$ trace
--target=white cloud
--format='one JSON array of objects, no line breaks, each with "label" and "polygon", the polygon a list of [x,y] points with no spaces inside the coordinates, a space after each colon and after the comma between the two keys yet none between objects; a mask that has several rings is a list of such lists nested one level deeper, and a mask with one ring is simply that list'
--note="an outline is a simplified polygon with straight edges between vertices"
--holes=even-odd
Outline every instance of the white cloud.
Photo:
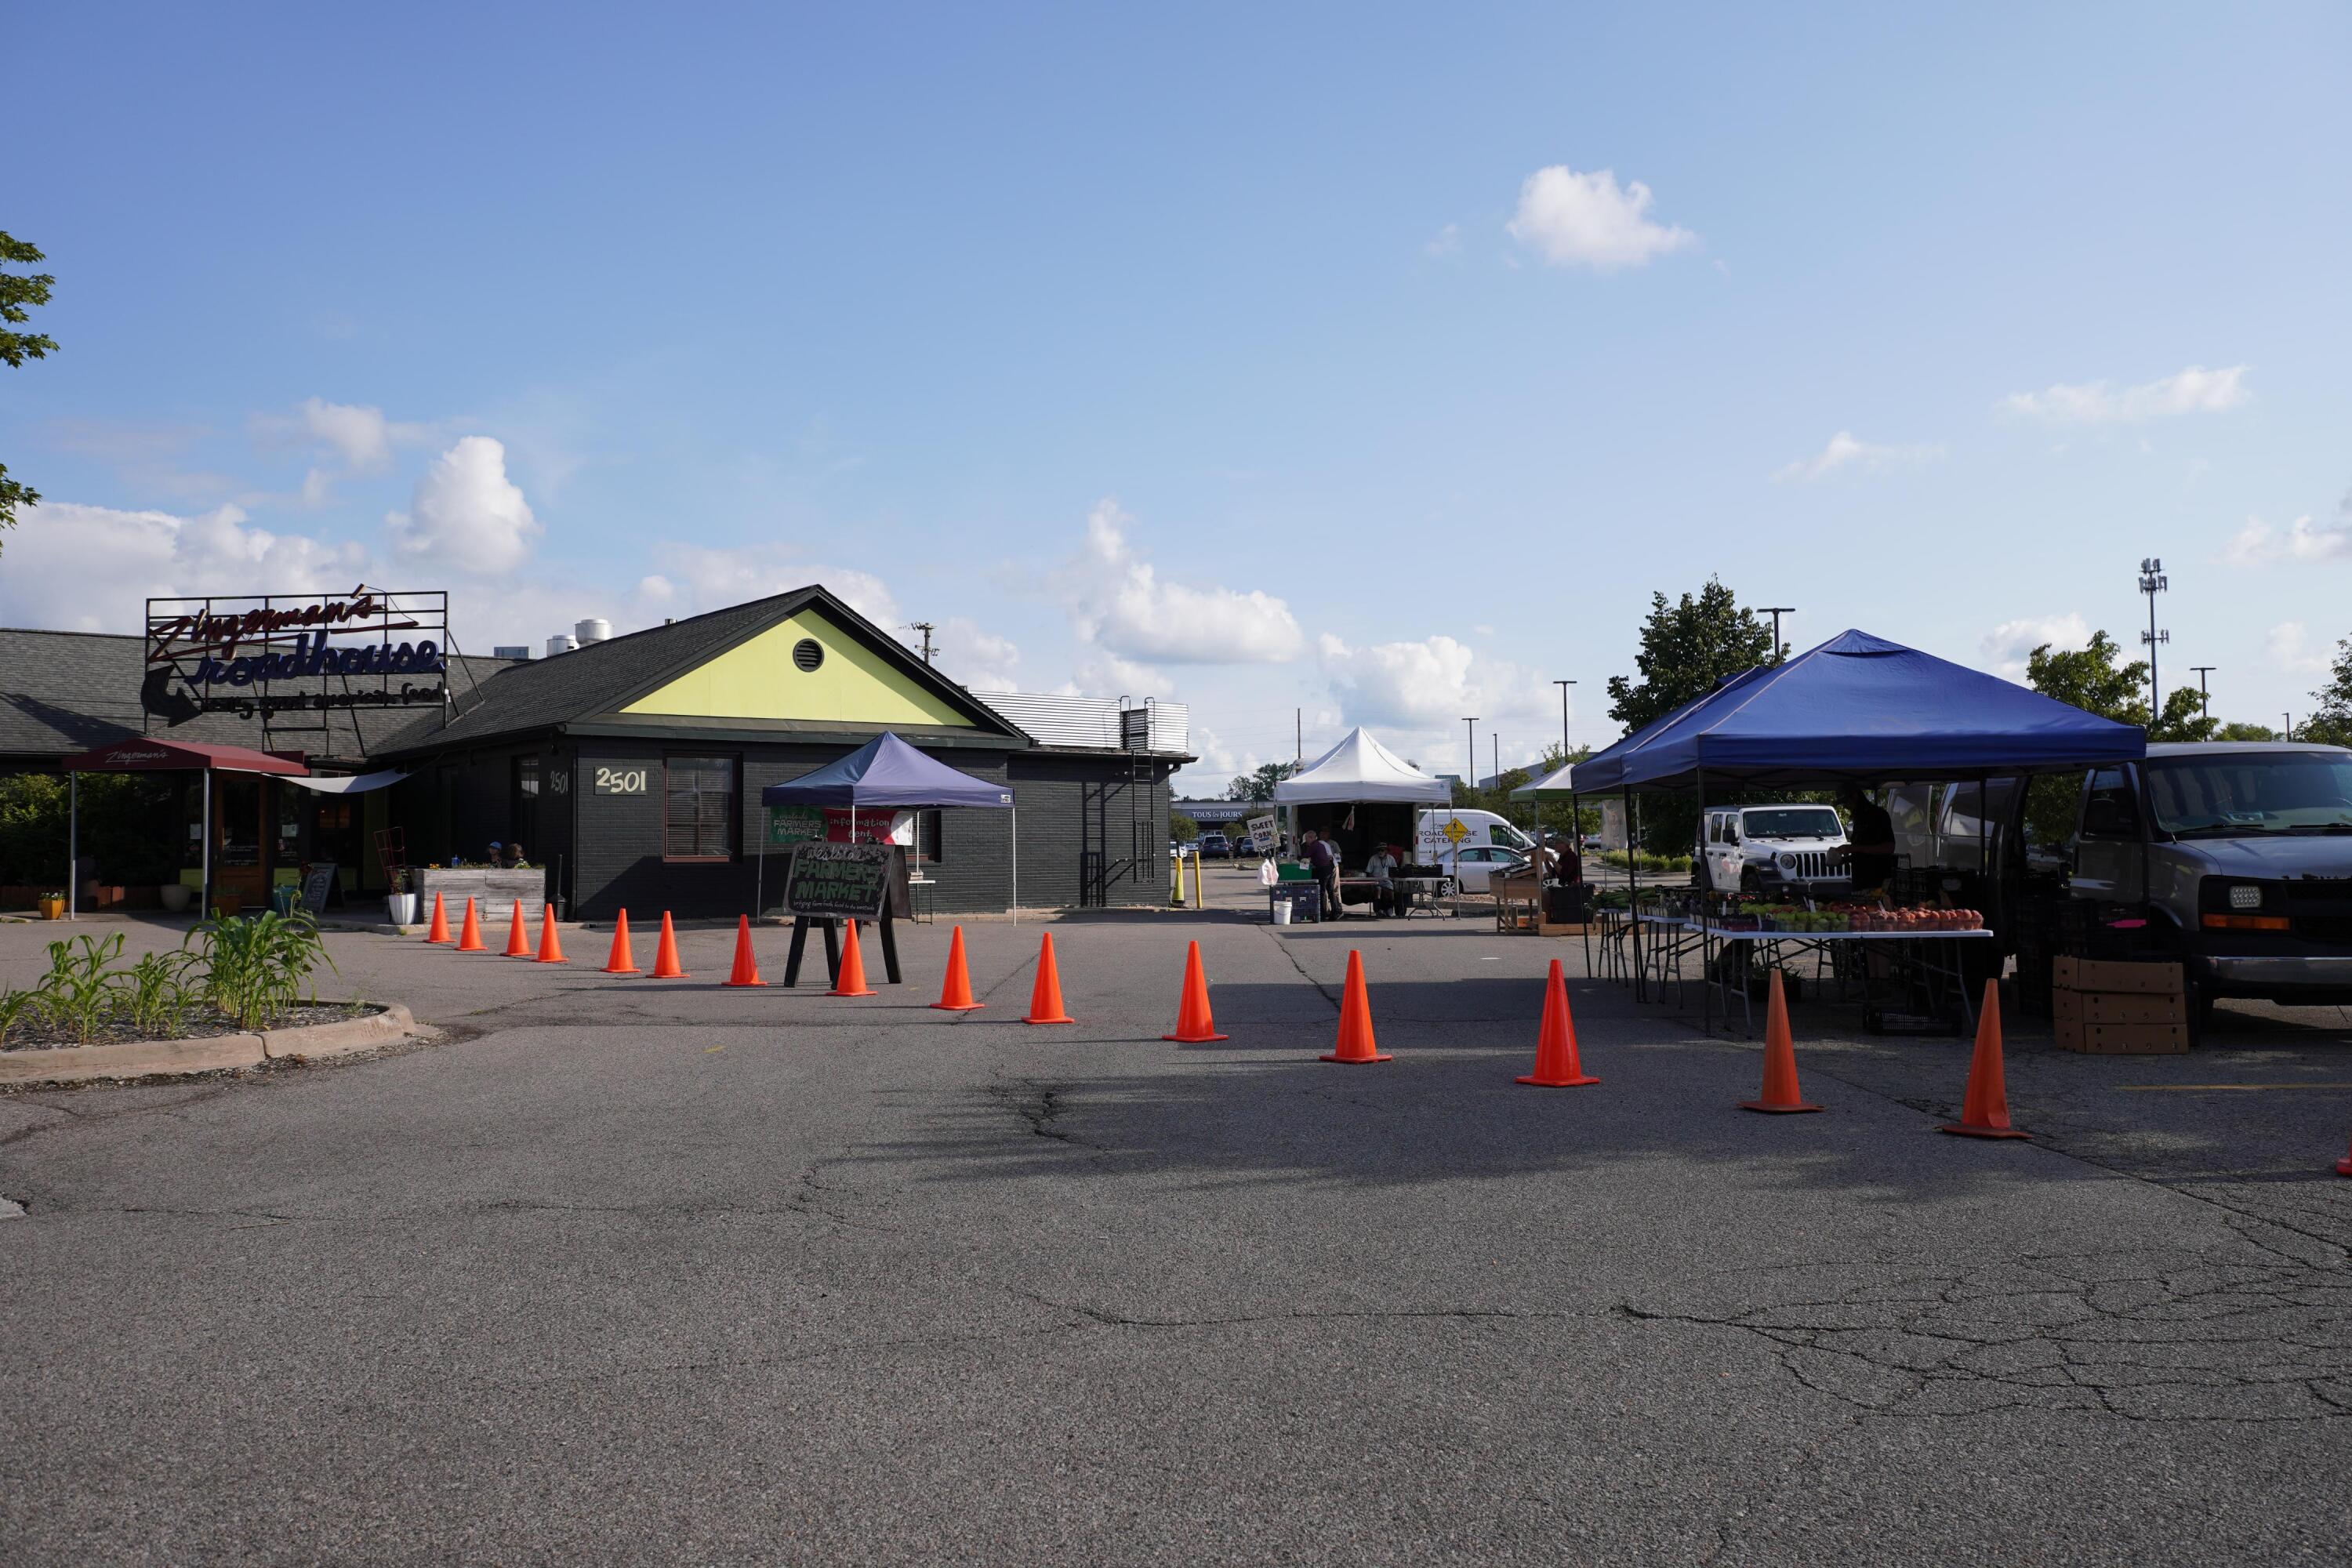
[{"label": "white cloud", "polygon": [[1699,237],[1687,229],[1658,224],[1646,216],[1654,199],[1649,186],[1635,180],[1621,189],[1612,169],[1580,174],[1563,163],[1540,169],[1524,182],[1516,216],[1507,226],[1512,237],[1539,253],[1551,265],[1587,265],[1602,273],[1643,265],[1657,256],[1697,245]]},{"label": "white cloud", "polygon": [[2320,524],[2309,513],[2294,520],[2283,532],[2252,516],[2223,547],[2223,561],[2233,566],[2263,565],[2284,560],[2313,563],[2352,558],[2352,494],[2347,494],[2339,505],[2334,521]]},{"label": "white cloud", "polygon": [[1448,223],[1423,245],[1424,253],[1432,257],[1448,257],[1458,255],[1462,249],[1461,231],[1458,224]]},{"label": "white cloud", "polygon": [[1459,771],[1467,715],[1477,715],[1478,774],[1493,772],[1492,736],[1502,733],[1504,766],[1516,765],[1557,740],[1561,717],[1557,690],[1534,671],[1479,654],[1453,637],[1440,634],[1419,640],[1354,647],[1327,633],[1318,639],[1318,661],[1338,703],[1338,712],[1318,715],[1318,730],[1366,725],[1399,753],[1435,760],[1431,770]]},{"label": "white cloud", "polygon": [[1944,447],[1933,444],[1887,445],[1865,442],[1843,429],[1832,436],[1821,454],[1811,458],[1791,462],[1774,473],[1775,480],[1817,480],[1847,468],[1867,470],[1880,470],[1900,465],[1927,462],[1943,457]]},{"label": "white cloud", "polygon": [[897,631],[905,620],[887,584],[868,572],[803,560],[789,547],[770,545],[717,548],[667,542],[658,551],[670,571],[641,579],[632,599],[649,624],[666,617],[683,617],[810,585],[822,585],[886,631]]},{"label": "white cloud", "polygon": [[[942,673],[970,689],[1003,691],[1017,689],[1018,646],[1011,639],[988,632],[969,617],[951,616],[939,624],[934,633],[935,662]],[[910,647],[919,647],[919,634],[899,633]]]},{"label": "white cloud", "polygon": [[1058,688],[1064,694],[1105,699],[1123,697],[1151,697],[1171,699],[1175,695],[1172,684],[1164,673],[1101,650],[1081,659],[1069,680]]},{"label": "white cloud", "polygon": [[2059,615],[2016,619],[2000,624],[1982,637],[1979,647],[1986,661],[2001,678],[2021,683],[2025,678],[2028,658],[2034,648],[2047,645],[2067,651],[2087,647],[2094,632],[2079,611]]},{"label": "white cloud", "polygon": [[2240,406],[2252,396],[2243,379],[2251,366],[2242,364],[2217,370],[2194,365],[2147,384],[2119,387],[2106,381],[2053,385],[2040,392],[2012,394],[2001,401],[2004,410],[2054,425],[2136,423],[2200,412],[2219,412]]},{"label": "white cloud", "polygon": [[2272,664],[2282,672],[2296,676],[2305,676],[2326,672],[2330,662],[2325,652],[2311,649],[2307,629],[2304,623],[2289,621],[2272,627],[2266,637],[2266,650]]},{"label": "white cloud", "polygon": [[521,492],[506,476],[504,446],[488,436],[464,437],[433,463],[416,485],[409,512],[387,513],[386,526],[397,552],[435,565],[480,575],[510,572],[528,559],[534,541],[543,531]]},{"label": "white cloud", "polygon": [[391,468],[395,446],[416,444],[432,438],[430,426],[391,420],[376,406],[335,404],[315,396],[306,399],[292,415],[257,415],[247,423],[254,436],[265,445],[309,450],[334,459],[333,464],[313,467],[306,475],[299,498],[307,506],[323,504],[330,497],[333,481],[343,475],[377,474]]},{"label": "white cloud", "polygon": [[1303,650],[1304,636],[1285,602],[1255,589],[1246,593],[1218,586],[1196,587],[1163,581],[1129,542],[1127,531],[1135,521],[1108,497],[1089,511],[1085,543],[1076,559],[1059,579],[1078,640],[1120,660],[1185,664],[1281,663],[1296,658]]},{"label": "white cloud", "polygon": [[27,510],[9,538],[0,576],[0,623],[71,630],[132,632],[143,626],[144,598],[181,595],[337,592],[350,589],[368,576],[368,552],[360,546],[249,527],[246,511],[232,503],[194,517],[152,510],[130,511],[68,502],[46,501]]}]

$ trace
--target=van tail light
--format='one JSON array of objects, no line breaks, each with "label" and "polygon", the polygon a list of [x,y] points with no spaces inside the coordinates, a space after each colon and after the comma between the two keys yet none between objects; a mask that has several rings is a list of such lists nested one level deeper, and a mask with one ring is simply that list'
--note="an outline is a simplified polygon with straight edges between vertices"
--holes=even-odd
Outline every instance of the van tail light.
[{"label": "van tail light", "polygon": [[2289,918],[2282,916],[2246,915],[2207,912],[2200,917],[2203,929],[2215,930],[2262,931],[2284,931],[2290,929]]}]

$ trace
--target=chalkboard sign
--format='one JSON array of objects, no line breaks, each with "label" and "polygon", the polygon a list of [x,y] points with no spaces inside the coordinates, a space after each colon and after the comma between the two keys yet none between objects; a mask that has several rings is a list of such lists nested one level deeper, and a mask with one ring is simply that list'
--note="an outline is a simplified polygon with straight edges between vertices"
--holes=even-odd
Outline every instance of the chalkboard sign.
[{"label": "chalkboard sign", "polygon": [[795,916],[878,920],[892,888],[893,847],[887,845],[805,843],[793,847],[783,894],[783,907]]},{"label": "chalkboard sign", "polygon": [[324,910],[336,876],[337,867],[334,863],[319,863],[310,867],[300,886],[300,908],[315,915]]}]

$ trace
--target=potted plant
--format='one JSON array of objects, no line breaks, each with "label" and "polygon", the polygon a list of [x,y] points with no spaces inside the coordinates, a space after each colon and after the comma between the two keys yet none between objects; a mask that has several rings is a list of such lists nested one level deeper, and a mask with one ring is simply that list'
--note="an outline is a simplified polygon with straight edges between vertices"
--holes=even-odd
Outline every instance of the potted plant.
[{"label": "potted plant", "polygon": [[389,921],[395,926],[407,926],[416,922],[418,899],[411,885],[411,874],[405,869],[394,872],[391,889],[386,898],[386,909]]},{"label": "potted plant", "polygon": [[64,891],[47,891],[41,894],[37,901],[38,912],[44,921],[60,921],[65,915],[66,897]]},{"label": "potted plant", "polygon": [[167,913],[184,913],[193,902],[194,890],[184,883],[163,883],[157,890],[161,906]]}]

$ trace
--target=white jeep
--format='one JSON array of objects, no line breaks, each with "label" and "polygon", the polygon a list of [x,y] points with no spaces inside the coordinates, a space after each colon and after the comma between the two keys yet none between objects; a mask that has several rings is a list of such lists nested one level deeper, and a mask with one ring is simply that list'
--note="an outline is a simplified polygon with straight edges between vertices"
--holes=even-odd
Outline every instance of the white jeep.
[{"label": "white jeep", "polygon": [[1697,863],[1706,868],[1706,886],[1717,891],[1759,893],[1779,890],[1801,898],[1820,884],[1847,884],[1851,878],[1851,856],[1843,826],[1835,809],[1823,804],[1711,808],[1704,816]]}]

